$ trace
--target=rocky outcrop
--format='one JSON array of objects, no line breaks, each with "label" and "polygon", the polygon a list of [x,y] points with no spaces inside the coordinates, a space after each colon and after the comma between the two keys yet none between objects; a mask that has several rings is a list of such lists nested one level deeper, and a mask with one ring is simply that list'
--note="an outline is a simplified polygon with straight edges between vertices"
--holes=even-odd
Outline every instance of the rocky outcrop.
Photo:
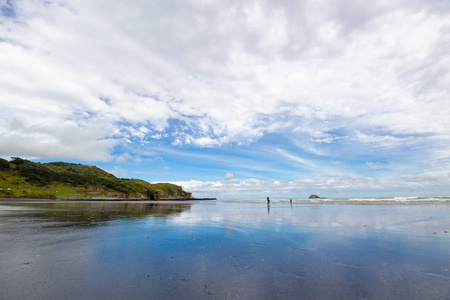
[{"label": "rocky outcrop", "polygon": [[309,196],[309,199],[316,199],[321,198],[317,195],[313,194]]}]

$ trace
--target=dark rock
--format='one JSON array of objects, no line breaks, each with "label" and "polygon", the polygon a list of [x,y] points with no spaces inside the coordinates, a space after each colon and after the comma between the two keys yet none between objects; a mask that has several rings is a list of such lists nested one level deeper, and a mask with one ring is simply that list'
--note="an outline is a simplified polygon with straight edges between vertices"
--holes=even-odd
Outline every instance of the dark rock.
[{"label": "dark rock", "polygon": [[317,195],[313,194],[309,196],[309,199],[314,199],[321,198]]}]

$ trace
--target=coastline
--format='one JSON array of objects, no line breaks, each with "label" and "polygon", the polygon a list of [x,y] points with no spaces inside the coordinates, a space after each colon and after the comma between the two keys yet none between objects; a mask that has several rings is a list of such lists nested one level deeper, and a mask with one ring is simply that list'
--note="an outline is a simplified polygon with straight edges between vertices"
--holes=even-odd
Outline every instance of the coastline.
[{"label": "coastline", "polygon": [[147,198],[126,198],[104,197],[81,197],[64,196],[60,197],[34,198],[10,197],[0,197],[0,203],[17,202],[47,202],[51,203],[56,202],[97,202],[114,203],[118,202],[131,203],[163,203],[167,202],[174,203],[183,203],[195,201],[214,200],[218,200],[215,198],[164,198],[156,200],[151,200]]},{"label": "coastline", "polygon": [[[438,196],[436,197],[421,197],[367,198],[325,198],[315,199],[299,198],[290,200],[286,198],[280,199],[271,199],[271,204],[275,205],[279,204],[288,203],[296,205],[355,205],[359,206],[370,205],[450,205],[450,197],[446,196]],[[52,197],[40,198],[4,197],[0,197],[0,203],[33,203],[62,203],[66,202],[95,203],[170,203],[174,204],[179,203],[191,203],[205,201],[217,201],[217,198],[166,198],[155,200],[151,200],[147,198],[126,198],[104,197],[78,197]],[[265,203],[265,199],[220,199],[221,202],[250,203],[258,204],[259,203]]]},{"label": "coastline", "polygon": [[76,199],[68,200],[44,199],[26,199],[20,198],[22,199],[13,198],[15,199],[9,198],[0,198],[0,204],[17,203],[76,203],[103,203],[107,204],[118,203],[129,203],[152,204],[190,204],[194,202],[194,200],[118,200],[100,200],[102,201],[96,200],[74,200]]},{"label": "coastline", "polygon": [[130,199],[114,198],[102,198],[100,199],[94,198],[66,197],[52,199],[50,198],[0,198],[0,204],[15,203],[130,203],[153,204],[190,204],[196,201],[211,201],[218,200],[215,198],[201,198],[179,199],[162,199],[156,200],[142,199],[136,198],[138,199],[128,198]]}]

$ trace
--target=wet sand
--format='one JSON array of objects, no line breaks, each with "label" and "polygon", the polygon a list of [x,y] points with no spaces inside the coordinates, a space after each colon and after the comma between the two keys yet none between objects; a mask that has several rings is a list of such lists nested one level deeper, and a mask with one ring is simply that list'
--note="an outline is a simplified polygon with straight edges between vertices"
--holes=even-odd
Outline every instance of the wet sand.
[{"label": "wet sand", "polygon": [[263,203],[213,202],[121,202],[13,201],[0,201],[0,299],[446,299],[450,298],[450,205],[339,205],[274,203],[269,207]]}]

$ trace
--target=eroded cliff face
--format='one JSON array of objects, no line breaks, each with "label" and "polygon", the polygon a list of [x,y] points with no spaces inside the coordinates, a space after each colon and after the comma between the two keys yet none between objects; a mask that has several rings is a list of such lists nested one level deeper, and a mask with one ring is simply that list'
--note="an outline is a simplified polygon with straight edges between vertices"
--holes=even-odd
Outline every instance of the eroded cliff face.
[{"label": "eroded cliff face", "polygon": [[147,195],[146,199],[151,200],[189,200],[194,199],[192,195],[192,193],[185,192],[181,194],[179,193],[168,193],[161,191],[157,191],[157,192]]},{"label": "eroded cliff face", "polygon": [[192,197],[192,193],[189,193],[185,192],[187,193],[183,195],[173,194],[169,194],[161,193],[159,196],[159,200],[186,200],[195,199]]}]

